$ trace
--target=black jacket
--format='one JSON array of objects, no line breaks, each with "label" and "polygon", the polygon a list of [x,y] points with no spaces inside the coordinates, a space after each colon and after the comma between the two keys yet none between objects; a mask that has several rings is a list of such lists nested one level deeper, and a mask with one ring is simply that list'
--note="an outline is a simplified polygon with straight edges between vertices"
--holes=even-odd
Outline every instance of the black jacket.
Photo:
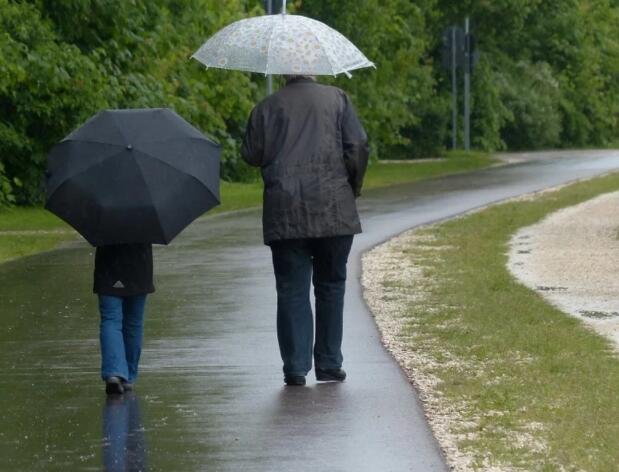
[{"label": "black jacket", "polygon": [[369,153],[366,134],[347,95],[338,88],[319,84],[308,78],[292,80],[284,87],[258,104],[251,113],[242,149],[242,156],[249,164],[261,167],[264,184],[263,233],[266,245],[275,240],[334,236],[361,233],[361,227],[354,198],[360,193]]},{"label": "black jacket", "polygon": [[116,245],[101,246],[96,248],[94,276],[94,292],[100,295],[110,295],[119,297],[141,295],[154,292],[152,244],[122,244]]}]

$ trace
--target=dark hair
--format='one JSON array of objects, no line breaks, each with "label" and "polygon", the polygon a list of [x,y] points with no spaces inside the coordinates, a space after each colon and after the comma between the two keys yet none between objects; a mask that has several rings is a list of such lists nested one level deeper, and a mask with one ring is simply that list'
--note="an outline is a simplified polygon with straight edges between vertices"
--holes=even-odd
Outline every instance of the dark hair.
[{"label": "dark hair", "polygon": [[310,79],[315,81],[316,80],[315,76],[309,75],[298,74],[296,75],[284,75],[284,78],[286,82],[287,83],[294,80],[301,79]]}]

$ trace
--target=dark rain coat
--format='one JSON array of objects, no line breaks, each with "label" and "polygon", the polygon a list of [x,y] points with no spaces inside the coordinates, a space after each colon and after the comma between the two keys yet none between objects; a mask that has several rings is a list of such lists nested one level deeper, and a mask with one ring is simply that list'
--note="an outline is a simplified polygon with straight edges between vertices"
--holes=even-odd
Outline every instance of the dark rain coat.
[{"label": "dark rain coat", "polygon": [[347,95],[338,88],[319,84],[308,78],[292,80],[284,87],[258,104],[251,112],[242,149],[242,156],[251,165],[260,167],[264,183],[263,227],[264,241],[267,245],[275,240],[325,237],[356,234],[362,232],[355,199],[360,193],[369,153],[366,134]]},{"label": "dark rain coat", "polygon": [[153,267],[152,244],[125,244],[100,246],[96,248],[93,292],[101,295],[124,297],[142,295],[154,292],[153,275]]}]

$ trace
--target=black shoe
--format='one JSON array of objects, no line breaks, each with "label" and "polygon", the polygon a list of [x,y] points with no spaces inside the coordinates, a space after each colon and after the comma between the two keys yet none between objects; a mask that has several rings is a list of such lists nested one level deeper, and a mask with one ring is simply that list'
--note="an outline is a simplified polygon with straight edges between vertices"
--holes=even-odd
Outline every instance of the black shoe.
[{"label": "black shoe", "polygon": [[119,394],[123,394],[125,390],[122,381],[120,377],[113,376],[105,379],[106,385],[106,393],[109,395]]},{"label": "black shoe", "polygon": [[302,386],[306,385],[306,380],[305,376],[299,375],[287,375],[287,373],[284,377],[284,382],[289,386]]},{"label": "black shoe", "polygon": [[346,378],[346,373],[343,369],[339,368],[335,369],[324,369],[316,368],[315,371],[317,381],[336,381],[343,382]]}]

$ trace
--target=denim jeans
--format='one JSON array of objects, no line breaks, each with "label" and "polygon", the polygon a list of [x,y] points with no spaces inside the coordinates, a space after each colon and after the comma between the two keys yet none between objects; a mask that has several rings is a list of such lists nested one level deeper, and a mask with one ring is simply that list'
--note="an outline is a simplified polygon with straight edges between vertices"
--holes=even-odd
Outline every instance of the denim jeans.
[{"label": "denim jeans", "polygon": [[122,297],[99,295],[99,308],[101,316],[100,331],[100,340],[102,361],[101,368],[101,375],[103,379],[113,376],[119,377],[130,383],[134,382],[137,376],[143,336],[143,320],[146,295]]},{"label": "denim jeans", "polygon": [[[343,329],[343,310],[346,276],[346,266],[353,239],[353,235],[332,237],[282,240],[271,243],[272,256],[277,288],[277,332],[284,373],[291,375],[306,375],[312,366],[312,352],[314,359],[315,367],[325,369],[340,368],[343,361],[341,349]],[[313,344],[314,325],[310,300],[310,290],[312,281],[314,286],[316,317],[316,338]]]}]

